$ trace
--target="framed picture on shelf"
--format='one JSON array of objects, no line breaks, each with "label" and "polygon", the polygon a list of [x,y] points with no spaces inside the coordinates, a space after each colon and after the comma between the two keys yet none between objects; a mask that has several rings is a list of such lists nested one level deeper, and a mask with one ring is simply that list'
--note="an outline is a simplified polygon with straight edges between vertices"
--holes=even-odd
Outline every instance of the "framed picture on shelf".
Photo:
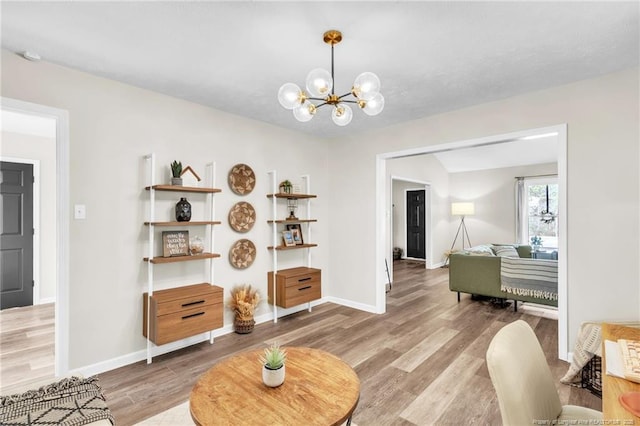
[{"label": "framed picture on shelf", "polygon": [[296,244],[293,238],[292,232],[290,230],[286,230],[282,232],[284,244],[287,247],[295,246]]},{"label": "framed picture on shelf", "polygon": [[293,239],[295,243],[295,245],[300,245],[304,244],[302,231],[301,226],[300,224],[287,224],[286,226],[287,230],[291,231]]},{"label": "framed picture on shelf", "polygon": [[190,255],[189,238],[189,231],[183,230],[181,231],[166,231],[162,232],[163,250],[163,257],[185,256]]}]

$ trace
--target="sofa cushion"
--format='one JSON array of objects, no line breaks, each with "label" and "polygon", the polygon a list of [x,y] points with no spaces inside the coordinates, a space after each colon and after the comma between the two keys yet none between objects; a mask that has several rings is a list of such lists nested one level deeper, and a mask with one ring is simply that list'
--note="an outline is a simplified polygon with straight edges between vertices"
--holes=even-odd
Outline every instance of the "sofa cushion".
[{"label": "sofa cushion", "polygon": [[493,246],[493,249],[496,255],[496,256],[503,257],[520,257],[517,250],[512,246],[508,245],[502,245],[498,246]]},{"label": "sofa cushion", "polygon": [[493,250],[491,246],[489,245],[478,245],[465,250],[465,254],[473,255],[486,256],[493,256],[495,255]]}]

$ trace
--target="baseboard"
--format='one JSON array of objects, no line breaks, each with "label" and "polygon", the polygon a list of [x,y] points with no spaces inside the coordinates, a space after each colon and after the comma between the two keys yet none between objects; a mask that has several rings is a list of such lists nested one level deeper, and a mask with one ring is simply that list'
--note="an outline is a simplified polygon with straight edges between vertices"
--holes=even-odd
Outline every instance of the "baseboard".
[{"label": "baseboard", "polygon": [[445,264],[447,262],[441,261],[443,262],[440,262],[428,265],[428,269],[435,269],[442,268]]},{"label": "baseboard", "polygon": [[49,304],[50,303],[55,303],[55,297],[52,297],[48,298],[42,298],[38,301],[37,305]]},{"label": "baseboard", "polygon": [[[80,375],[87,377],[106,372],[138,362],[146,360],[147,354],[146,348],[135,352],[79,368],[70,370],[69,375]],[[152,356],[154,357],[191,346],[209,340],[209,333],[204,333],[174,342],[152,348]],[[360,304],[342,299],[326,297],[310,303],[312,307],[328,302],[334,303],[369,312],[375,313],[374,308],[368,305]],[[278,308],[278,318],[309,309],[306,304],[290,308]],[[221,328],[213,331],[215,346],[215,338],[234,332],[232,323]],[[257,324],[273,321],[273,313],[267,313],[254,318]]]},{"label": "baseboard", "polygon": [[328,297],[324,298],[325,301],[337,304],[359,310],[375,314],[378,313],[375,306],[363,304],[362,303],[354,302],[350,300],[333,297]]}]

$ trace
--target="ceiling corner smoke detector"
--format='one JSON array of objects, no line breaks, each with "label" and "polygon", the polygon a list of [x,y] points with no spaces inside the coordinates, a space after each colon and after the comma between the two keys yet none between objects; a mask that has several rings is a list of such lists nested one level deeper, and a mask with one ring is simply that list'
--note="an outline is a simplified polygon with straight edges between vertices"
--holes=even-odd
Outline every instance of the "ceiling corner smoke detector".
[{"label": "ceiling corner smoke detector", "polygon": [[34,61],[36,62],[41,60],[41,58],[39,54],[31,51],[24,51],[22,55],[24,58],[30,61]]}]

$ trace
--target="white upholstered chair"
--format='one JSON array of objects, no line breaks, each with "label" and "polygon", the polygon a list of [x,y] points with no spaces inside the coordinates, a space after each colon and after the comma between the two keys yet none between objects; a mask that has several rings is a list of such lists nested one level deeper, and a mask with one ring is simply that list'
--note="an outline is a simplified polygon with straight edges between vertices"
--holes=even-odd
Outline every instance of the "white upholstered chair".
[{"label": "white upholstered chair", "polygon": [[[602,419],[602,413],[588,408],[568,405],[562,406],[550,369],[538,340],[532,328],[525,321],[519,320],[504,326],[492,339],[486,354],[487,365],[492,382],[497,394],[503,424],[510,426],[540,424],[551,424],[542,421]],[[537,424],[536,419],[542,422]]]}]

